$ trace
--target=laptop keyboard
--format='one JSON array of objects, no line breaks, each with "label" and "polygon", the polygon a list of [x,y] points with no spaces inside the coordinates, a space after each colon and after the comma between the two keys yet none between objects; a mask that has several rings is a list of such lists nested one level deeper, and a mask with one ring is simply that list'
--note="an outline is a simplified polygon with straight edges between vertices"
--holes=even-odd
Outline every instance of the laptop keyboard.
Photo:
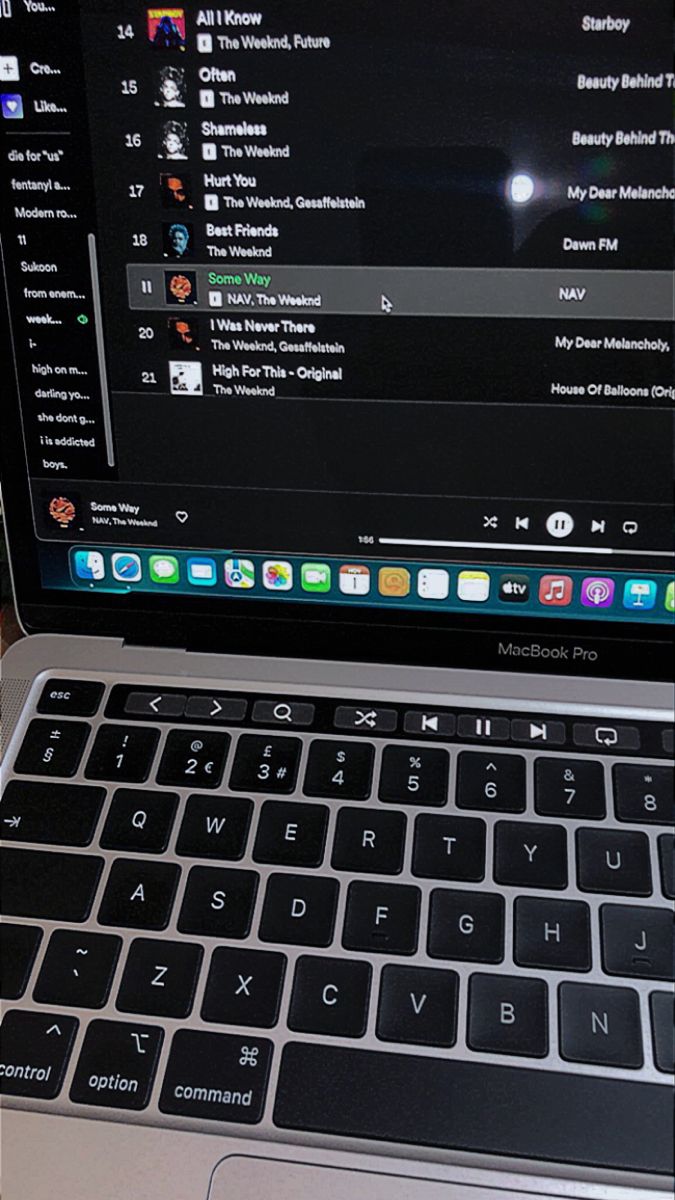
[{"label": "laptop keyboard", "polygon": [[19,744],[6,763],[2,809],[2,1091],[7,1095],[57,1103],[58,1111],[129,1110],[179,1126],[207,1122],[280,1128],[656,1171],[668,1170],[667,1111],[673,1071],[673,802],[672,731],[654,723],[598,722],[586,718],[362,705],[343,699],[254,696],[113,685],[82,679],[47,682]]}]

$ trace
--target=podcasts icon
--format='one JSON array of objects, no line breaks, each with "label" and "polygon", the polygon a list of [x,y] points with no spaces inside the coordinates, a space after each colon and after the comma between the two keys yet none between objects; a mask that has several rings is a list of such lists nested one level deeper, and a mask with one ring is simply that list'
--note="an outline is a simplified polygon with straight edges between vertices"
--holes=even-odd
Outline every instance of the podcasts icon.
[{"label": "podcasts icon", "polygon": [[581,602],[585,607],[600,608],[610,607],[613,601],[615,589],[614,581],[610,578],[602,577],[588,577],[583,580],[581,590]]}]

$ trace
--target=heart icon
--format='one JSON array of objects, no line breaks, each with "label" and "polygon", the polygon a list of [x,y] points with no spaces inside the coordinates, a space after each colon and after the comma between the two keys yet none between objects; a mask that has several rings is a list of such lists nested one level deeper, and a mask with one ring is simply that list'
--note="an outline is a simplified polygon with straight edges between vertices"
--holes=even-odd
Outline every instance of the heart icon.
[{"label": "heart icon", "polygon": [[175,516],[178,521],[182,524],[188,520],[188,513],[185,511],[176,511]]}]

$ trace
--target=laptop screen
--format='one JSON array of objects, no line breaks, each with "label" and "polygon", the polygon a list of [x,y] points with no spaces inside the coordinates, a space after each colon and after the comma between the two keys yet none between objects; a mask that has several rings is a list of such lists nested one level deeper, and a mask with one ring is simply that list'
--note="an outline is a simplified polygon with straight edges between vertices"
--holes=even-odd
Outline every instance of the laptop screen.
[{"label": "laptop screen", "polygon": [[[3,253],[17,379],[17,438],[13,442],[6,500],[11,524],[25,518],[25,537],[13,548],[19,584],[56,606],[331,619],[438,628],[663,635],[675,608],[672,582],[673,219],[672,13],[669,0],[622,0],[618,7],[588,4],[587,0],[248,0],[232,7],[149,5],[128,0],[2,2]],[[12,517],[25,491],[25,513]]]}]

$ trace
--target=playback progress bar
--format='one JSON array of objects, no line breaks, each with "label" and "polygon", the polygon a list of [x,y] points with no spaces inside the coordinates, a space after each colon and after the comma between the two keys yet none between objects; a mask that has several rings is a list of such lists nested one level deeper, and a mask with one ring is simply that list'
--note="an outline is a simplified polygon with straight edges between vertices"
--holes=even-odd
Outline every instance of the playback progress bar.
[{"label": "playback progress bar", "polygon": [[672,558],[674,552],[665,550],[612,548],[608,547],[533,543],[462,540],[449,540],[409,538],[380,537],[377,543],[381,545],[415,547],[472,549],[481,550],[485,549],[496,550],[530,551],[550,553],[564,553],[587,554],[607,556],[617,555],[626,556]]}]

